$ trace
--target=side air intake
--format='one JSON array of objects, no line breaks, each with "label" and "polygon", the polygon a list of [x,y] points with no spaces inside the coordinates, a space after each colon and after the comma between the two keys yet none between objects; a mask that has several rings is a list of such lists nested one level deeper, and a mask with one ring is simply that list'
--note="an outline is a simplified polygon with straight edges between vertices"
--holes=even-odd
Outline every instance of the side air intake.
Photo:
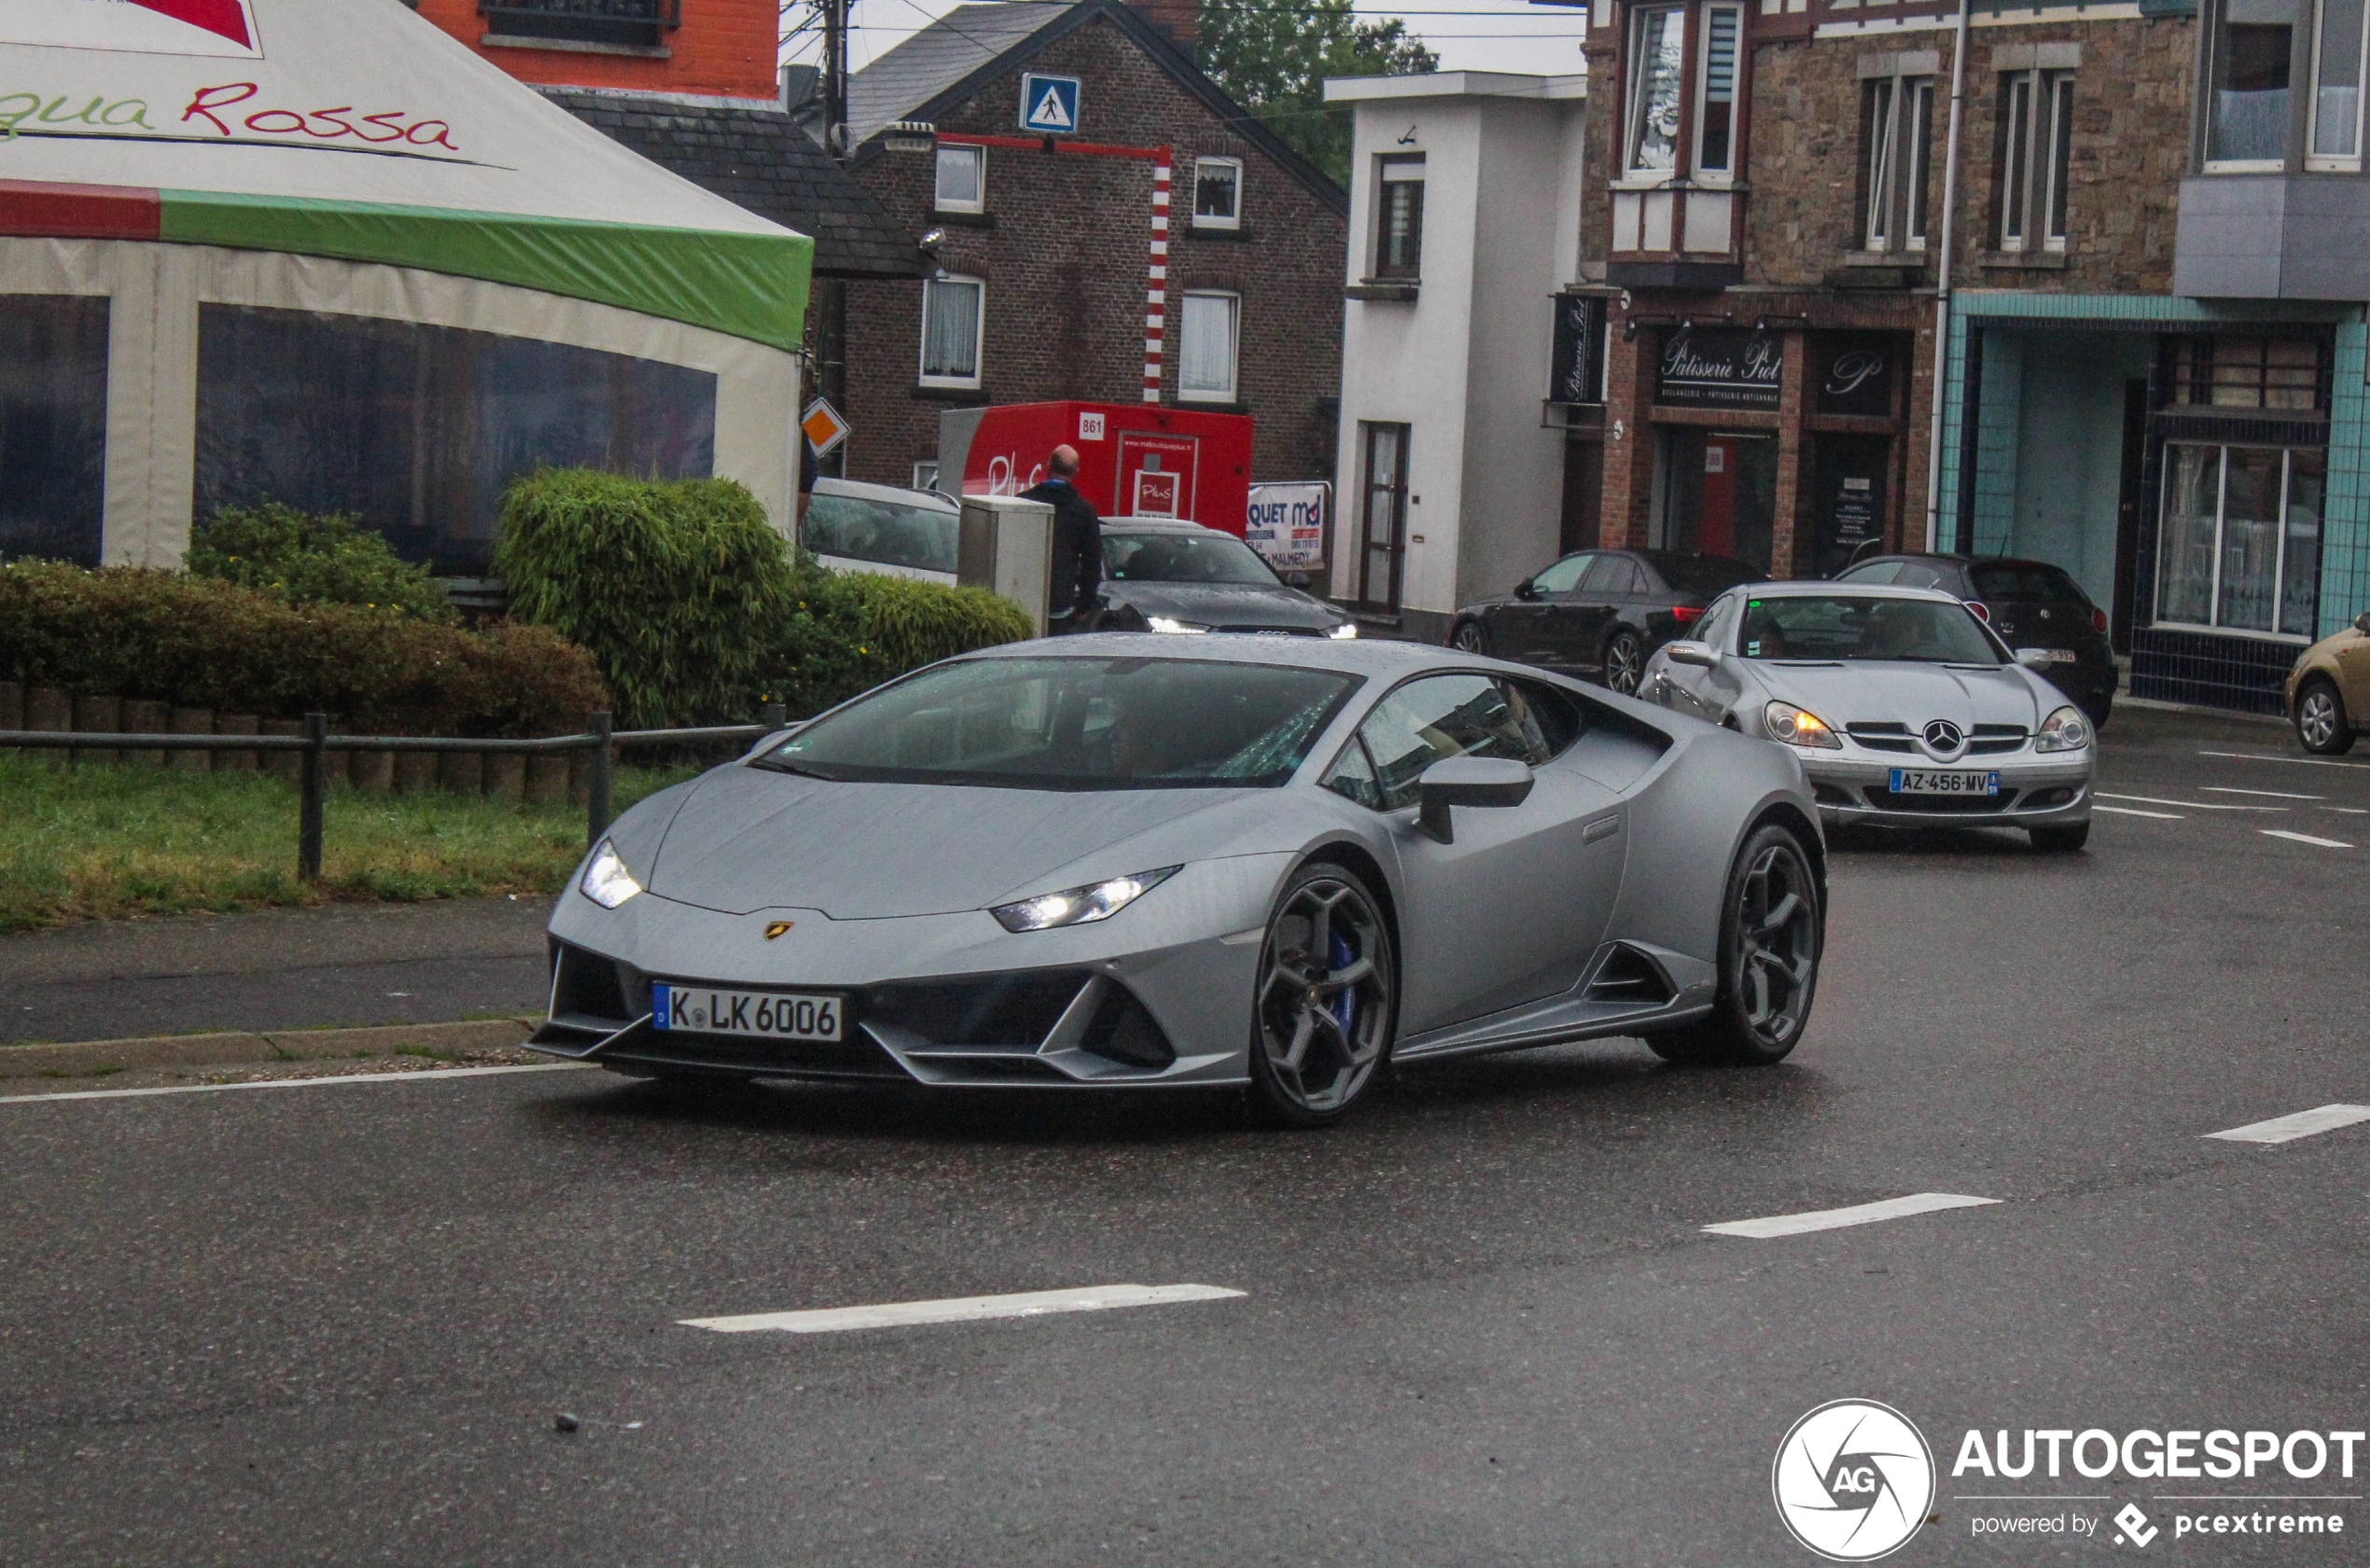
[{"label": "side air intake", "polygon": [[1585,997],[1588,1002],[1642,1008],[1665,1006],[1674,1000],[1678,992],[1662,968],[1652,957],[1624,944],[1613,944],[1597,965],[1586,988]]}]

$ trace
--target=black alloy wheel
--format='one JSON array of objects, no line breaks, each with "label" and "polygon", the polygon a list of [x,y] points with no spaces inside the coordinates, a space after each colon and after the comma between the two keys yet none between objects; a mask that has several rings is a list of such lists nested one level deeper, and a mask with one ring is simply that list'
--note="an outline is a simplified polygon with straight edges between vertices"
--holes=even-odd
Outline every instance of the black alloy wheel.
[{"label": "black alloy wheel", "polygon": [[1340,1118],[1365,1090],[1387,1058],[1395,1027],[1396,973],[1388,930],[1373,895],[1357,874],[1339,865],[1320,862],[1301,867],[1288,881],[1269,921],[1259,966],[1249,1042],[1252,1107],[1267,1119],[1290,1127],[1319,1127]]},{"label": "black alloy wheel", "polygon": [[2299,694],[2293,717],[2293,726],[2301,745],[2315,756],[2340,756],[2351,750],[2355,736],[2338,687],[2325,677],[2316,676],[2307,682]]},{"label": "black alloy wheel", "polygon": [[1633,697],[1638,691],[1642,676],[1645,656],[1641,642],[1633,631],[1619,629],[1608,641],[1603,651],[1603,672],[1607,687],[1614,692]]},{"label": "black alloy wheel", "polygon": [[1712,1014],[1696,1023],[1647,1038],[1648,1045],[1667,1062],[1705,1065],[1771,1065],[1783,1060],[1798,1042],[1811,1011],[1823,940],[1823,905],[1809,856],[1791,829],[1768,822],[1750,834],[1732,868],[1726,890],[1719,950],[1719,988]]},{"label": "black alloy wheel", "polygon": [[1450,636],[1450,645],[1461,652],[1486,658],[1490,652],[1486,631],[1478,620],[1468,619],[1457,623]]}]

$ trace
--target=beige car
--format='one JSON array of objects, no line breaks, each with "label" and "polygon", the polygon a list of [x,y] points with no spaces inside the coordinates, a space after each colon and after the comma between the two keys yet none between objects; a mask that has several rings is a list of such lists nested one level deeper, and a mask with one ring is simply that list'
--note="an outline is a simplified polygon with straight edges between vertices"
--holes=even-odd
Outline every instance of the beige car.
[{"label": "beige car", "polygon": [[2358,727],[2370,726],[2370,613],[2364,613],[2349,629],[2313,645],[2299,656],[2287,679],[2285,692],[2287,709],[2299,740],[2307,751],[2323,756],[2342,755],[2353,746]]}]

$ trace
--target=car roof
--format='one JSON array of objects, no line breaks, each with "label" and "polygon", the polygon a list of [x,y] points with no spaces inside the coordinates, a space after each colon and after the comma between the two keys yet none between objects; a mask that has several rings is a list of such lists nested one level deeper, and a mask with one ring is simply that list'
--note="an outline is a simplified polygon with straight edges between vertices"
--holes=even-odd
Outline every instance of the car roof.
[{"label": "car roof", "polygon": [[1187,520],[1157,518],[1115,517],[1101,519],[1102,525],[1106,530],[1187,534],[1221,534],[1221,530],[1212,529]]},{"label": "car roof", "polygon": [[1819,579],[1788,579],[1736,585],[1722,593],[1748,592],[1754,598],[1836,597],[1889,598],[1964,604],[1956,595],[1937,589],[1908,587],[1896,584],[1847,583]]},{"label": "car roof", "polygon": [[1154,659],[1277,665],[1393,678],[1428,668],[1517,673],[1536,678],[1547,673],[1525,668],[1518,671],[1499,660],[1427,644],[1381,638],[1335,640],[1313,637],[1285,637],[1238,633],[1176,636],[1133,632],[1103,632],[996,645],[961,658],[1053,657]]},{"label": "car roof", "polygon": [[892,502],[946,511],[959,511],[958,502],[939,493],[830,477],[816,477],[814,493]]}]

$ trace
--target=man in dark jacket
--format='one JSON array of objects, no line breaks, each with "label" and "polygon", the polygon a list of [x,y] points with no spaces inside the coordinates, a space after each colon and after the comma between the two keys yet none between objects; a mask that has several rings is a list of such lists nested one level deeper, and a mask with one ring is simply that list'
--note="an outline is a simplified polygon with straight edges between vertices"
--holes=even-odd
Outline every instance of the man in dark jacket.
[{"label": "man in dark jacket", "polygon": [[1099,618],[1098,595],[1103,572],[1099,515],[1074,484],[1080,459],[1075,449],[1066,444],[1055,447],[1048,458],[1051,479],[1024,492],[1021,498],[1050,503],[1054,511],[1049,608],[1049,632],[1053,635],[1092,631]]}]

